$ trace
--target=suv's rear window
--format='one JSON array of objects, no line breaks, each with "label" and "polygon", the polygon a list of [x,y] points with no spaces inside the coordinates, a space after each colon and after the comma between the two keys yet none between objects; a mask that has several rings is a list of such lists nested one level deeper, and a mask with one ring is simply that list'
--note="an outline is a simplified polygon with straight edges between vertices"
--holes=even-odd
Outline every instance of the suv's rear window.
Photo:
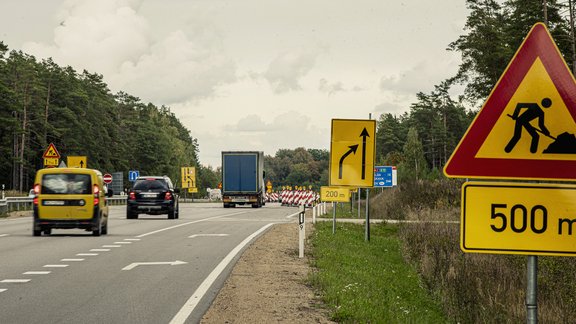
[{"label": "suv's rear window", "polygon": [[150,190],[168,190],[168,186],[164,180],[158,179],[140,179],[135,181],[135,183],[133,187],[134,190],[141,190],[145,191]]},{"label": "suv's rear window", "polygon": [[86,174],[45,174],[42,178],[42,182],[41,193],[46,194],[90,194],[92,185],[90,175]]}]

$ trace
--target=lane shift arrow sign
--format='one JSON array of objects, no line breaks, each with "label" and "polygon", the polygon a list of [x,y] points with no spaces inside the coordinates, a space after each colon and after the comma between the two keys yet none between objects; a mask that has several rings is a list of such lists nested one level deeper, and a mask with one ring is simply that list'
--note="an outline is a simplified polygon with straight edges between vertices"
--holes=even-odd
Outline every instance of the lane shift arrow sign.
[{"label": "lane shift arrow sign", "polygon": [[348,147],[351,148],[340,158],[339,165],[339,179],[342,179],[342,173],[343,163],[345,158],[352,153],[354,153],[355,154],[358,147],[358,144],[354,145]]},{"label": "lane shift arrow sign", "polygon": [[180,265],[187,264],[187,262],[181,261],[173,261],[171,262],[141,262],[133,263],[123,268],[122,270],[131,270],[137,267],[137,266],[146,265]]}]

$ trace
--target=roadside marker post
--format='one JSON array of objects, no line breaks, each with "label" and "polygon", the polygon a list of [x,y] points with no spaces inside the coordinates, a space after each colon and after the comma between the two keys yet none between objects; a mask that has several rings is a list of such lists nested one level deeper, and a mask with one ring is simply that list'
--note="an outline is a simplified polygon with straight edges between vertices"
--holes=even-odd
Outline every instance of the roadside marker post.
[{"label": "roadside marker post", "polygon": [[299,258],[303,258],[304,256],[304,249],[305,229],[305,207],[304,205],[300,205],[299,210],[300,210],[299,215]]}]

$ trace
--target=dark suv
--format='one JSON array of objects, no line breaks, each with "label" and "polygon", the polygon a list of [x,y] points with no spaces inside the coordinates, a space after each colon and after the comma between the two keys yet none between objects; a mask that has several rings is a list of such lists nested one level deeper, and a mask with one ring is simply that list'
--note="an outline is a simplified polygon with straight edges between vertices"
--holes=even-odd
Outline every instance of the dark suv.
[{"label": "dark suv", "polygon": [[127,205],[127,219],[137,219],[139,214],[148,214],[152,215],[167,214],[169,219],[175,219],[179,218],[178,189],[175,189],[169,177],[165,176],[141,176],[136,179],[131,190],[128,194]]}]

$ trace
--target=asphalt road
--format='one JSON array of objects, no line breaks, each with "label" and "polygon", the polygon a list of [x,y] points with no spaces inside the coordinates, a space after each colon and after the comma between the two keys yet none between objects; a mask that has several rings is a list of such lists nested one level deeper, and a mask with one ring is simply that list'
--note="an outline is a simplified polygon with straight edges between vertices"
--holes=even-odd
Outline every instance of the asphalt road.
[{"label": "asphalt road", "polygon": [[180,204],[180,219],[170,221],[164,216],[141,215],[138,220],[126,220],[125,206],[112,206],[108,234],[94,238],[90,232],[79,230],[53,230],[51,236],[33,237],[31,216],[0,220],[0,323],[197,323],[208,308],[243,249],[272,224],[293,221],[298,209],[269,204],[260,209],[246,208],[223,209],[220,204],[204,204]]}]

